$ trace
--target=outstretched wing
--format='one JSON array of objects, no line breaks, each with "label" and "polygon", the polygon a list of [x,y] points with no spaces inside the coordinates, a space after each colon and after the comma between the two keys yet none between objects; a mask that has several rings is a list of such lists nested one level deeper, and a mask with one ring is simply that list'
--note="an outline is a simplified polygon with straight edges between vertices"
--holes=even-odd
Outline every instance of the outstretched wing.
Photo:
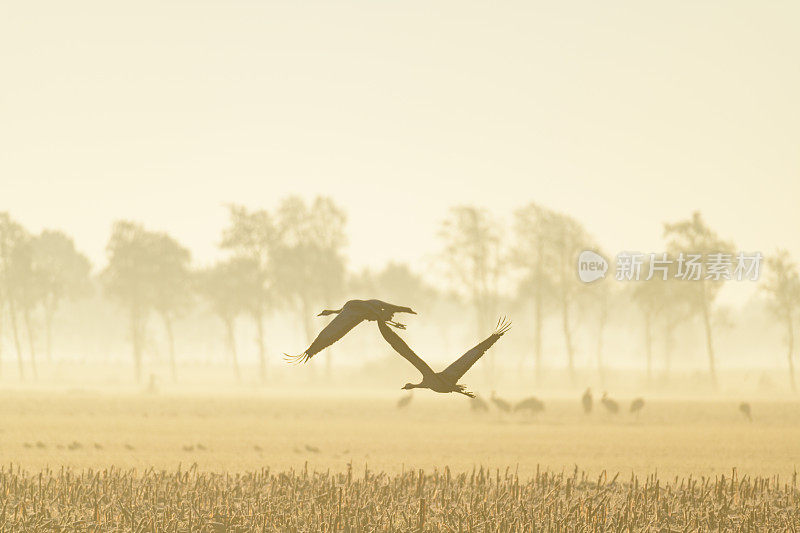
[{"label": "outstretched wing", "polygon": [[400,355],[406,359],[420,371],[424,377],[435,374],[431,368],[418,356],[411,349],[400,336],[396,334],[386,323],[379,321],[378,326],[381,333],[384,338]]},{"label": "outstretched wing", "polygon": [[504,316],[498,322],[495,332],[487,338],[469,350],[439,374],[455,384],[485,353],[496,341],[508,331],[511,326],[511,322],[507,321]]},{"label": "outstretched wing", "polygon": [[285,354],[285,360],[294,363],[305,363],[316,354],[339,340],[357,325],[364,320],[363,314],[352,308],[345,307],[318,335],[306,351],[300,355],[292,356]]}]

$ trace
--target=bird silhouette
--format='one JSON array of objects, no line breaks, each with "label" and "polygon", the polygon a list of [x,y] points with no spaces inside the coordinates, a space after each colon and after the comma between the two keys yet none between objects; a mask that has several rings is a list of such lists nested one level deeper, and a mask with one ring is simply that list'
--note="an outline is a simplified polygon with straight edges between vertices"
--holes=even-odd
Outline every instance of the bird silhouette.
[{"label": "bird silhouette", "polygon": [[423,377],[420,383],[408,383],[401,388],[404,390],[410,390],[416,388],[427,388],[436,392],[443,393],[457,392],[475,399],[475,394],[466,390],[464,385],[458,384],[458,380],[470,369],[477,360],[481,358],[492,345],[507,332],[511,325],[502,317],[498,322],[495,332],[465,353],[444,370],[437,373],[432,370],[428,364],[424,361],[383,321],[378,321],[378,327],[385,340],[402,356],[406,359],[420,371]]},{"label": "bird silhouette", "polygon": [[583,408],[585,414],[589,414],[592,410],[593,406],[593,399],[591,389],[587,388],[583,395],[581,400]]},{"label": "bird silhouette", "polygon": [[527,410],[532,414],[536,414],[545,410],[545,404],[541,400],[535,397],[530,397],[520,401],[514,406],[513,411],[515,412],[523,410]]},{"label": "bird silhouette", "polygon": [[394,313],[404,313],[417,314],[411,308],[399,306],[378,300],[351,300],[347,302],[338,310],[324,310],[316,316],[327,316],[333,314],[337,315],[317,336],[310,346],[301,354],[295,356],[284,354],[286,361],[294,364],[305,363],[322,350],[328,347],[340,339],[364,320],[385,323],[399,329],[405,329],[405,325],[392,320]]},{"label": "bird silhouette", "polygon": [[629,409],[630,413],[635,414],[638,419],[639,414],[643,408],[645,404],[644,399],[640,397],[634,399],[631,404]]},{"label": "bird silhouette", "polygon": [[493,404],[500,410],[507,413],[511,411],[512,407],[509,402],[501,398],[497,397],[495,391],[492,391],[490,399]]},{"label": "bird silhouette", "polygon": [[476,396],[471,399],[470,404],[470,409],[474,412],[487,412],[489,408],[487,402],[481,398]]},{"label": "bird silhouette", "polygon": [[408,393],[400,398],[395,406],[399,409],[401,409],[407,407],[411,401],[413,397],[413,393]]},{"label": "bird silhouette", "polygon": [[751,408],[750,404],[746,402],[742,402],[739,406],[739,410],[748,420],[752,422]]},{"label": "bird silhouette", "polygon": [[617,402],[612,399],[608,397],[607,392],[604,392],[601,399],[601,403],[606,409],[610,414],[617,414],[619,410],[619,406]]}]

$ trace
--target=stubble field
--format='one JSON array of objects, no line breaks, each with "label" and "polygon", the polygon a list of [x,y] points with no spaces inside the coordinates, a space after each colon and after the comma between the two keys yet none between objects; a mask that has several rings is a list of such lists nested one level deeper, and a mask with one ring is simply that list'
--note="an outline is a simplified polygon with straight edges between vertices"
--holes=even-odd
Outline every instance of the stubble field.
[{"label": "stubble field", "polygon": [[623,409],[614,417],[596,405],[593,414],[584,415],[577,398],[548,399],[545,412],[532,416],[522,413],[472,412],[467,398],[417,393],[405,409],[395,407],[398,396],[366,393],[347,396],[321,393],[202,395],[6,392],[0,396],[0,491],[5,495],[0,521],[3,528],[133,530],[268,530],[527,531],[535,528],[605,530],[789,529],[800,525],[800,504],[795,467],[800,457],[800,418],[795,402],[753,402],[753,422],[743,418],[734,401],[649,400],[639,418],[627,413],[628,399],[620,398]]}]

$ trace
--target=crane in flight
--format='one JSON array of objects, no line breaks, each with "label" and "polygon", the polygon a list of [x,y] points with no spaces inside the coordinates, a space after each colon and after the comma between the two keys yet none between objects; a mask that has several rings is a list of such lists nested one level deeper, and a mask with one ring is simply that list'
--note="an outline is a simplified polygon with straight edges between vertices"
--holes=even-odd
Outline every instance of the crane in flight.
[{"label": "crane in flight", "polygon": [[316,316],[327,316],[333,314],[337,315],[317,336],[311,344],[302,354],[296,355],[283,354],[286,361],[294,364],[305,363],[322,350],[328,347],[339,340],[356,326],[364,321],[376,321],[380,324],[387,324],[399,329],[405,329],[405,325],[393,320],[393,314],[398,313],[404,313],[417,314],[409,307],[399,306],[375,299],[369,300],[349,300],[339,310],[324,310]]},{"label": "crane in flight", "polygon": [[378,321],[379,330],[386,341],[403,357],[422,373],[422,381],[418,383],[408,383],[401,388],[408,391],[415,388],[426,388],[441,393],[456,392],[475,399],[474,393],[467,391],[464,385],[458,384],[458,380],[480,359],[493,344],[509,330],[511,323],[502,317],[498,322],[494,333],[470,349],[445,369],[437,373],[408,346],[403,339],[383,322]]}]

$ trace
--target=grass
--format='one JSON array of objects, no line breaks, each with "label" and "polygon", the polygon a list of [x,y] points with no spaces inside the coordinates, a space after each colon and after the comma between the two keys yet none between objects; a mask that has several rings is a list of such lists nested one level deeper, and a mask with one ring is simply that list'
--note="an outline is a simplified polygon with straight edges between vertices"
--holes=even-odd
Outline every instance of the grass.
[{"label": "grass", "polygon": [[0,470],[0,490],[5,496],[0,516],[0,526],[5,530],[254,531],[500,531],[567,530],[666,531],[731,530],[748,531],[785,530],[800,527],[800,502],[796,474],[789,483],[781,484],[778,478],[739,478],[734,470],[731,477],[663,480],[653,476],[622,481],[616,476],[609,480],[604,472],[595,480],[577,469],[570,473],[539,472],[526,480],[510,469],[492,471],[480,469],[454,475],[448,467],[427,473],[421,470],[389,475],[365,470],[360,477],[349,470],[345,473],[294,471],[276,473],[266,468],[238,475],[203,473],[194,468],[170,472],[149,470],[142,473],[112,469],[76,472],[66,469],[31,474],[12,468]]},{"label": "grass", "polygon": [[124,395],[120,394],[5,392],[0,397],[0,464],[16,463],[29,470],[65,465],[74,468],[171,469],[196,462],[203,471],[242,472],[268,466],[277,470],[300,469],[307,460],[312,468],[342,470],[348,463],[394,474],[408,468],[432,469],[446,464],[456,471],[467,471],[480,464],[490,468],[518,465],[520,476],[532,475],[538,463],[555,471],[572,470],[576,464],[593,476],[605,471],[622,475],[719,476],[736,467],[742,474],[789,477],[800,462],[800,412],[794,402],[753,403],[754,422],[750,423],[737,411],[737,401],[648,401],[638,420],[626,412],[626,399],[620,398],[624,412],[612,418],[597,407],[590,417],[583,414],[577,400],[548,400],[545,412],[538,416],[471,413],[468,398],[418,393],[406,410],[395,409],[396,396],[308,397],[303,393],[274,397],[253,394],[220,397]]},{"label": "grass", "polygon": [[303,391],[272,396],[256,392],[214,397],[185,394],[168,396],[113,393],[8,391],[0,394],[0,490],[3,495],[0,530],[37,529],[215,531],[252,529],[314,531],[423,530],[481,531],[546,529],[627,530],[704,530],[708,529],[783,530],[800,526],[795,467],[800,461],[800,412],[794,402],[753,402],[753,423],[741,417],[736,401],[688,401],[648,400],[639,419],[627,413],[628,399],[621,397],[622,413],[610,417],[597,404],[591,416],[583,415],[578,399],[546,399],[546,412],[536,415],[471,412],[467,398],[416,393],[408,408],[397,410],[395,394],[341,396]]}]

